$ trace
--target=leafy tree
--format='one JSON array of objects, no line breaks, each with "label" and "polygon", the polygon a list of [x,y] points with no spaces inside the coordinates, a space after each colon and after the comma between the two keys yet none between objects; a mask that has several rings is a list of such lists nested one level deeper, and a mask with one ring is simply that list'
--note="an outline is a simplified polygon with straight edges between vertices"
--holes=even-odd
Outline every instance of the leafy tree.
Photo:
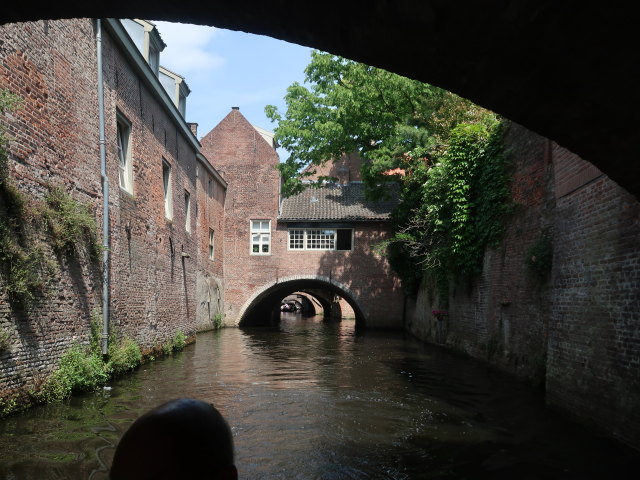
[{"label": "leafy tree", "polygon": [[444,299],[450,279],[480,271],[484,249],[498,238],[502,230],[502,218],[508,209],[508,179],[501,138],[501,124],[496,115],[450,92],[376,68],[321,52],[313,52],[311,62],[305,70],[305,86],[295,83],[288,88],[285,100],[287,108],[284,114],[271,105],[266,107],[267,116],[276,124],[275,132],[278,143],[292,154],[280,167],[284,180],[283,195],[291,195],[305,188],[301,180],[315,173],[314,167],[356,151],[363,159],[362,176],[370,198],[379,198],[389,192],[388,182],[400,183],[400,204],[392,214],[394,237],[380,246],[388,255],[391,265],[401,277],[406,291],[413,293],[425,273],[435,280]]},{"label": "leafy tree", "polygon": [[295,83],[288,88],[285,98],[287,109],[284,115],[273,106],[267,106],[265,110],[270,120],[277,123],[275,131],[279,144],[292,154],[280,167],[285,180],[284,194],[289,195],[302,189],[301,180],[314,173],[313,166],[323,164],[344,154],[358,152],[365,161],[363,175],[371,194],[380,195],[384,190],[376,185],[394,179],[382,174],[396,168],[407,168],[407,152],[419,151],[425,154],[439,150],[446,143],[451,127],[463,121],[473,121],[485,115],[486,111],[468,101],[439,88],[376,68],[325,53],[313,52],[311,60],[305,71],[305,82],[309,87]]}]

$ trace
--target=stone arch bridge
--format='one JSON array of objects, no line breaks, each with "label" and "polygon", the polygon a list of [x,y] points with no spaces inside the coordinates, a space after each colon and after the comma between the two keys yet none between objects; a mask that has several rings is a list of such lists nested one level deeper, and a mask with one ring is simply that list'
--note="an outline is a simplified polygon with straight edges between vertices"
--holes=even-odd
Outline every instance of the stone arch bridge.
[{"label": "stone arch bridge", "polygon": [[331,278],[317,275],[296,275],[276,280],[258,287],[241,308],[237,316],[237,320],[240,326],[263,325],[267,320],[271,323],[278,323],[280,312],[280,306],[282,299],[296,292],[303,292],[313,297],[321,304],[325,318],[341,318],[341,309],[340,300],[344,299],[354,311],[356,325],[363,326],[372,314],[370,310],[371,300],[366,292],[358,294],[339,282]]}]

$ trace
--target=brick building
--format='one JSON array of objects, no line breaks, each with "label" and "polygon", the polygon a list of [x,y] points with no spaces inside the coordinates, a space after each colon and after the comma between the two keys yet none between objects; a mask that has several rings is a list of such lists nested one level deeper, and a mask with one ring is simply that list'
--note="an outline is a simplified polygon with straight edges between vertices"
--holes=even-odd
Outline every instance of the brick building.
[{"label": "brick building", "polygon": [[224,250],[225,264],[225,321],[230,325],[260,324],[278,319],[282,299],[295,292],[305,292],[319,300],[326,316],[340,317],[351,307],[359,324],[375,327],[401,327],[404,304],[399,282],[384,258],[373,252],[372,247],[388,236],[388,221],[394,202],[373,203],[365,201],[363,186],[360,182],[346,182],[328,185],[319,189],[309,189],[294,197],[283,199],[279,196],[280,176],[276,167],[279,161],[272,138],[251,125],[235,107],[217,126],[202,138],[202,151],[216,166],[229,184],[226,204]]},{"label": "brick building", "polygon": [[[182,77],[159,67],[159,55],[165,45],[151,22],[77,19],[1,25],[0,88],[21,96],[22,105],[1,119],[9,135],[8,179],[35,209],[55,186],[81,204],[88,206],[100,225],[107,219],[102,232],[107,244],[106,262],[90,258],[82,248],[73,255],[60,255],[52,247],[46,228],[34,224],[33,243],[46,252],[51,269],[41,273],[46,280],[32,305],[25,307],[7,294],[6,275],[0,276],[0,328],[9,339],[0,351],[0,392],[26,390],[41,381],[63,353],[76,343],[89,343],[91,321],[102,323],[106,312],[110,331],[133,339],[145,350],[153,349],[172,339],[179,331],[191,337],[198,330],[212,327],[215,314],[219,312],[223,273],[221,245],[214,239],[222,230],[226,183],[201,152],[193,127],[183,119],[188,88]],[[9,207],[4,189],[0,207],[5,218]],[[24,225],[33,223],[31,217],[24,217]],[[98,101],[103,90],[103,109]]]}]

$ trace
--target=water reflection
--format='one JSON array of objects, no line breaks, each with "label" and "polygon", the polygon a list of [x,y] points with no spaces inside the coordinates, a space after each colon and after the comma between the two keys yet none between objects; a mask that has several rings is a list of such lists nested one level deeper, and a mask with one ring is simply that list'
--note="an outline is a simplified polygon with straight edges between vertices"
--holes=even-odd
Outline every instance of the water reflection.
[{"label": "water reflection", "polygon": [[197,343],[177,356],[146,365],[130,377],[113,383],[108,390],[70,400],[67,404],[41,407],[0,422],[0,479],[71,478],[105,479],[117,440],[135,418],[152,407],[178,396],[193,396],[215,404],[233,427],[239,471],[242,479],[322,479],[523,478],[634,478],[640,463],[638,454],[593,435],[545,410],[539,393],[475,362],[426,346],[399,333],[355,331],[353,322],[326,323],[320,318],[303,319],[286,315],[279,326],[271,329],[230,329],[199,335]]}]

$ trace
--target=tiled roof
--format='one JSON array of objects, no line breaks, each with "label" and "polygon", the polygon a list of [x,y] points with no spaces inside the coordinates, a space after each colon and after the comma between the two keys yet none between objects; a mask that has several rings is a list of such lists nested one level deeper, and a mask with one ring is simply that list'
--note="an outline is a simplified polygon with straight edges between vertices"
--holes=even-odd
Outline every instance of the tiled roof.
[{"label": "tiled roof", "polygon": [[391,199],[374,202],[365,198],[363,183],[352,183],[347,185],[333,184],[318,188],[307,188],[302,192],[294,196],[282,200],[280,220],[289,221],[323,221],[327,220],[338,221],[348,220],[353,221],[371,221],[388,220],[391,212],[399,202],[395,190]]}]

